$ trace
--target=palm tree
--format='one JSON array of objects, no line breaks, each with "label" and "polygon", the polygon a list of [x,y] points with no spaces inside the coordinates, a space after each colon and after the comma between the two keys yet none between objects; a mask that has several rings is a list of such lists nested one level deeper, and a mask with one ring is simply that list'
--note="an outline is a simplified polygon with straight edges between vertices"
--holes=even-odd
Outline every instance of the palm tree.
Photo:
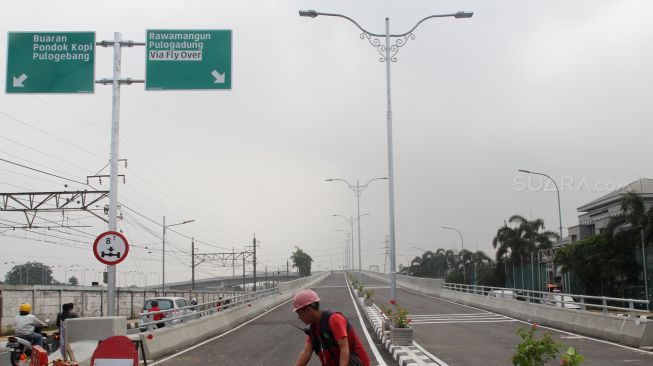
[{"label": "palm tree", "polygon": [[311,272],[311,263],[313,260],[310,256],[297,246],[295,248],[295,252],[292,253],[291,258],[294,267],[298,268],[299,276],[302,277],[310,276]]},{"label": "palm tree", "polygon": [[[497,261],[502,262],[508,259],[512,268],[518,260],[522,265],[524,260],[530,260],[531,253],[535,253],[539,250],[552,248],[554,242],[558,240],[559,235],[552,231],[545,230],[544,222],[541,218],[530,221],[519,215],[513,215],[506,224],[498,230],[496,235],[492,242],[493,246],[496,250],[496,257]],[[513,282],[515,282],[514,270],[513,272]]]},{"label": "palm tree", "polygon": [[610,220],[606,228],[606,237],[613,238],[618,231],[632,229],[641,230],[643,243],[650,244],[653,240],[653,207],[646,210],[643,198],[638,193],[634,192],[627,192],[622,199],[621,208],[621,213]]},{"label": "palm tree", "polygon": [[519,215],[514,215],[508,220],[512,226],[505,225],[498,230],[493,242],[493,247],[497,249],[496,256],[497,260],[499,260],[509,253],[511,262],[516,258],[523,258],[527,254],[533,253],[542,249],[550,249],[555,241],[559,238],[558,234],[552,231],[545,230],[544,222],[541,218],[530,221]]}]

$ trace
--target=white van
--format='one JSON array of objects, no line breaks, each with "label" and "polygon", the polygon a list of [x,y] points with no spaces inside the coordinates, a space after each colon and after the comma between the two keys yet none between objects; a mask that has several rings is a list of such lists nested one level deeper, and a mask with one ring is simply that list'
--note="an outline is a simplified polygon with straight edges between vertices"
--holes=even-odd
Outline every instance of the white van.
[{"label": "white van", "polygon": [[[191,302],[185,298],[177,297],[156,297],[158,298],[147,299],[143,306],[142,313],[146,313],[152,306],[152,301],[155,300],[158,302],[158,307],[162,310],[168,310],[181,309],[179,310],[166,313],[165,318],[173,318],[189,314],[198,313],[192,308],[188,308],[191,306]],[[151,316],[144,315],[139,318],[139,328],[142,332],[152,329],[152,325],[147,324],[152,321]],[[191,317],[171,320],[165,322],[165,326],[168,327],[198,317],[196,316],[189,316]]]},{"label": "white van", "polygon": [[489,297],[507,299],[516,299],[516,295],[514,291],[510,290],[494,290],[489,293],[488,294]]},{"label": "white van", "polygon": [[544,296],[542,303],[544,304],[554,306],[561,308],[575,309],[576,310],[581,309],[580,305],[570,296],[566,295],[563,295],[559,293],[549,293]]}]

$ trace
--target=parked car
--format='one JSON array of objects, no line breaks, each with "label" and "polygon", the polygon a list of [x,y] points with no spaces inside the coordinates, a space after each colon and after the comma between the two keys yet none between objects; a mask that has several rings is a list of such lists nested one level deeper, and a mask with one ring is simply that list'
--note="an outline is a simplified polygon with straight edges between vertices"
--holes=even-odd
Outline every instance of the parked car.
[{"label": "parked car", "polygon": [[506,299],[516,299],[516,295],[514,291],[510,290],[494,290],[487,294],[490,297]]},{"label": "parked car", "polygon": [[572,297],[567,295],[563,295],[559,293],[549,293],[544,295],[542,302],[544,304],[554,306],[561,308],[576,309],[576,310],[581,309],[580,305]]},{"label": "parked car", "polygon": [[[156,300],[158,302],[158,306],[161,311],[178,309],[180,310],[172,311],[165,313],[165,318],[175,318],[184,315],[190,315],[187,317],[170,320],[165,322],[166,327],[181,323],[188,320],[197,318],[199,315],[191,306],[191,302],[185,298],[179,297],[158,297],[145,300],[141,313],[146,313],[152,306],[152,301]],[[143,332],[153,328],[153,326],[146,324],[152,321],[151,316],[142,315],[138,322],[140,330]]]}]

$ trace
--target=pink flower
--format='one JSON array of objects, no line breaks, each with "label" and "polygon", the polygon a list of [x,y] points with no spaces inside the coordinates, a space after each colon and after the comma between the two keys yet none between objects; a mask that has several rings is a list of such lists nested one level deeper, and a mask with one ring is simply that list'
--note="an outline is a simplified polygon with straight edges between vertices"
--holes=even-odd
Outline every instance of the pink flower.
[{"label": "pink flower", "polygon": [[397,304],[396,299],[391,299],[390,302],[392,305],[396,305]]}]

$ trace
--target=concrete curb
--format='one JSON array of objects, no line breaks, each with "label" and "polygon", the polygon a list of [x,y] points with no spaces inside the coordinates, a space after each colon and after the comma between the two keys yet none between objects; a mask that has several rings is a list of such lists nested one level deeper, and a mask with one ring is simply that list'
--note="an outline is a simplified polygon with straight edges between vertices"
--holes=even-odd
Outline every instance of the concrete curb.
[{"label": "concrete curb", "polygon": [[394,359],[398,362],[400,366],[413,365],[419,366],[434,365],[440,365],[432,360],[415,346],[396,346],[392,345],[389,334],[389,331],[384,331],[382,318],[383,316],[374,305],[370,306],[365,306],[362,297],[356,297],[358,303],[363,310],[368,322],[371,324],[374,329],[374,333]]}]

